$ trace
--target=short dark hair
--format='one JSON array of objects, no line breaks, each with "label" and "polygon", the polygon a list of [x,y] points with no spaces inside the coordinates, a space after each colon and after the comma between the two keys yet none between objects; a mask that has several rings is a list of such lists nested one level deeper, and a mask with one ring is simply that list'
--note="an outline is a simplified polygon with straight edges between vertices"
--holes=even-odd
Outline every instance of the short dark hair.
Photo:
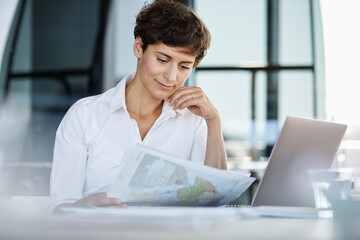
[{"label": "short dark hair", "polygon": [[157,42],[161,42],[169,46],[183,46],[191,48],[191,52],[196,58],[194,64],[194,68],[198,65],[205,55],[210,45],[211,37],[210,33],[204,24],[195,14],[192,9],[178,2],[175,2],[171,0],[160,0],[153,3],[145,5],[136,17],[136,25],[134,31],[134,36],[142,38],[143,46],[142,46],[144,52],[149,44],[154,44]]}]

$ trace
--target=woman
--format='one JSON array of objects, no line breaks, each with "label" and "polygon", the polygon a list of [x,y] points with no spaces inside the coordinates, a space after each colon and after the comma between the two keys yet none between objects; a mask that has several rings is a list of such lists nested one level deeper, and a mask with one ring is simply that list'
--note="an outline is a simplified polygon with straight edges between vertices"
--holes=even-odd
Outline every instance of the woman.
[{"label": "woman", "polygon": [[136,72],[127,76],[115,87],[100,95],[81,99],[70,108],[58,128],[55,144],[51,183],[49,212],[60,213],[63,206],[111,206],[124,207],[120,199],[106,197],[108,192],[117,175],[123,154],[137,143],[141,143],[184,159],[222,169],[227,169],[226,158],[223,141],[219,114],[204,93],[199,87],[182,87],[193,68],[199,64],[210,44],[210,34],[204,24],[196,16],[191,9],[181,4],[170,1],[158,1],[145,6],[138,15],[134,32],[135,38],[133,50],[137,60]]}]

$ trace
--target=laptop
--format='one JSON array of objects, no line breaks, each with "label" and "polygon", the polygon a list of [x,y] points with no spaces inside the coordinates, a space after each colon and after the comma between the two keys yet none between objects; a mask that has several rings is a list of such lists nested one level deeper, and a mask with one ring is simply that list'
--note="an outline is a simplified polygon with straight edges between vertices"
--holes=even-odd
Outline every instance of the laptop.
[{"label": "laptop", "polygon": [[301,207],[315,207],[314,195],[307,172],[308,169],[313,169],[330,168],[346,130],[347,125],[334,123],[288,116],[286,119],[279,136],[270,156],[268,165],[266,169],[263,177],[258,187],[252,202],[252,206],[278,206]]}]

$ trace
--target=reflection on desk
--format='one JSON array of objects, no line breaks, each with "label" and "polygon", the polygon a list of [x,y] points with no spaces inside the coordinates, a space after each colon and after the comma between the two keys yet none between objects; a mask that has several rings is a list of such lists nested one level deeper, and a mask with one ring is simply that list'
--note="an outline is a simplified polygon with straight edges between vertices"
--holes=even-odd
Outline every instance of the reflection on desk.
[{"label": "reflection on desk", "polygon": [[22,218],[16,218],[2,215],[0,222],[0,239],[34,239],[38,240],[59,239],[110,239],[158,239],[253,239],[352,239],[360,233],[355,225],[358,221],[349,220],[341,221],[334,219],[294,218],[275,218],[254,216],[251,208],[133,208],[127,209],[118,209],[116,214],[75,214],[52,217]]}]

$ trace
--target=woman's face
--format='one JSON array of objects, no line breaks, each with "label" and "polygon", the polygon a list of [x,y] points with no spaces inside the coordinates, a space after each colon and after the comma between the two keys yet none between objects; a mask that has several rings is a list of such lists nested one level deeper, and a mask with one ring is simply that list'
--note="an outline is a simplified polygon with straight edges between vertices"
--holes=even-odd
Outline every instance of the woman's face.
[{"label": "woman's face", "polygon": [[149,44],[145,52],[142,51],[142,43],[140,38],[135,39],[134,49],[135,55],[138,59],[138,67],[137,71],[140,81],[152,97],[159,99],[166,99],[182,86],[191,73],[195,60],[195,56],[190,54],[189,49],[185,47],[171,47],[160,42],[153,44]]}]

